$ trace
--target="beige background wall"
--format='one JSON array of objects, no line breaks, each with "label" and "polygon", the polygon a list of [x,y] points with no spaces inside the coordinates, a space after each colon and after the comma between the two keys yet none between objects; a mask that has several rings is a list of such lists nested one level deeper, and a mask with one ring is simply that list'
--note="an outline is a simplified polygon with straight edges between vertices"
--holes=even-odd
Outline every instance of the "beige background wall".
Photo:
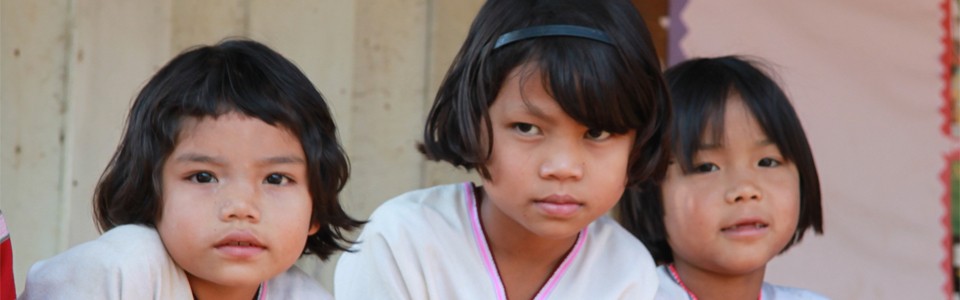
[{"label": "beige background wall", "polygon": [[[228,36],[246,36],[264,42],[297,63],[329,101],[352,164],[352,177],[345,192],[345,207],[355,216],[364,217],[388,197],[425,185],[471,179],[466,174],[445,166],[425,163],[414,147],[436,86],[462,41],[471,20],[482,1],[451,0],[439,1],[414,0],[302,1],[227,0],[207,1],[177,0],[147,1],[107,0],[92,1],[82,0],[0,1],[0,130],[0,204],[12,233],[18,291],[22,291],[25,274],[31,264],[98,236],[91,218],[91,196],[94,185],[117,144],[130,102],[152,73],[187,46],[214,43]],[[300,262],[328,286],[332,279],[332,264],[322,267],[315,261]]]}]

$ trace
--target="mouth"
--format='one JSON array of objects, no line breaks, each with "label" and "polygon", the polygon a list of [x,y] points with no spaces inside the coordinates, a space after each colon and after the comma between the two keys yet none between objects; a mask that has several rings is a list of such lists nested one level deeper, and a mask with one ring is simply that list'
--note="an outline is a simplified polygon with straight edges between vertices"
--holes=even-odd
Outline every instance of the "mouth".
[{"label": "mouth", "polygon": [[721,228],[721,232],[729,236],[747,238],[760,236],[767,232],[769,225],[768,223],[759,219],[754,219],[743,219],[738,221],[732,225]]},{"label": "mouth", "polygon": [[266,250],[267,248],[263,243],[258,240],[256,236],[249,232],[243,231],[236,231],[229,234],[214,245],[214,248],[227,257],[239,259],[248,258],[252,257]]},{"label": "mouth", "polygon": [[227,242],[222,244],[216,245],[219,247],[229,246],[250,247],[263,247],[260,245],[258,245],[252,242],[238,241],[234,241],[230,242]]},{"label": "mouth", "polygon": [[758,229],[767,228],[768,224],[763,223],[759,222],[746,222],[744,223],[739,223],[732,226],[726,227],[721,229],[721,231],[736,231],[745,230]]},{"label": "mouth", "polygon": [[538,200],[534,200],[534,204],[540,211],[549,216],[562,218],[565,217],[569,217],[574,215],[583,207],[583,203],[571,196],[567,195],[551,195],[551,196]]}]

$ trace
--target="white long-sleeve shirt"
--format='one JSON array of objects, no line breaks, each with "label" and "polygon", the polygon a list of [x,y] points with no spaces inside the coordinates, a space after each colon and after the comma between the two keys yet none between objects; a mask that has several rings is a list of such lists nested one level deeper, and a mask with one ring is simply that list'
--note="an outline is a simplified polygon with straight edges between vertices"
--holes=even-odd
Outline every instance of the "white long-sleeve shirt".
[{"label": "white long-sleeve shirt", "polygon": [[[406,193],[386,202],[373,213],[354,247],[355,252],[342,254],[336,269],[334,293],[337,299],[505,299],[505,292],[480,224],[471,183],[462,183],[435,187]],[[581,231],[574,247],[540,291],[536,299],[653,299],[658,284],[654,263],[646,248],[634,237],[608,217],[602,217]]]}]

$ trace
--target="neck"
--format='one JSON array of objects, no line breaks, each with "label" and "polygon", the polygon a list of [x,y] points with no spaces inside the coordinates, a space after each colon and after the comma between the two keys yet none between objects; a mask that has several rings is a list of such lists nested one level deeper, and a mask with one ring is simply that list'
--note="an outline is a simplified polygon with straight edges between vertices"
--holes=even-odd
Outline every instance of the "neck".
[{"label": "neck", "polygon": [[504,290],[508,299],[531,299],[536,296],[562,262],[577,241],[577,234],[568,237],[556,238],[546,238],[536,234],[517,222],[494,205],[493,201],[482,201],[482,197],[476,197],[480,202],[478,211],[481,224],[498,273],[502,281]]},{"label": "neck", "polygon": [[688,291],[694,295],[700,300],[730,299],[754,300],[759,298],[761,291],[765,269],[765,266],[755,271],[744,274],[736,275],[716,273],[709,270],[703,269],[683,261],[678,260],[673,265],[681,281]]},{"label": "neck", "polygon": [[259,288],[259,284],[251,286],[244,286],[240,287],[232,286],[225,286],[213,283],[196,277],[191,274],[187,273],[188,280],[195,299],[197,300],[218,299],[225,299],[246,300],[255,299],[257,292]]},{"label": "neck", "polygon": [[491,253],[499,260],[520,261],[538,265],[548,264],[555,268],[572,248],[577,241],[578,235],[558,239],[539,236],[530,231],[499,210],[492,202],[482,198],[479,209],[480,219]]}]

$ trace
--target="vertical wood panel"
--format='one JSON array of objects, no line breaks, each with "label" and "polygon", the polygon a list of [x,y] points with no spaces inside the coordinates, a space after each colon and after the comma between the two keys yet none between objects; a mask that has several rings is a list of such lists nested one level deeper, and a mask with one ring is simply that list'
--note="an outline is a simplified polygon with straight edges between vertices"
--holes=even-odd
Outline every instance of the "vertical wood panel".
[{"label": "vertical wood panel", "polygon": [[384,200],[420,186],[422,158],[415,148],[424,116],[423,107],[425,99],[426,23],[427,8],[425,0],[400,0],[388,2],[366,0],[357,2],[354,83],[352,110],[355,115],[351,136],[353,146],[349,149],[353,160],[353,180],[351,184],[355,187],[349,195],[351,199],[360,199],[347,205],[356,216],[366,216]]},{"label": "vertical wood panel", "polygon": [[0,158],[0,207],[4,212],[10,232],[15,261],[14,267],[18,290],[22,290],[26,272],[32,262],[55,254],[59,249],[60,224],[62,220],[60,205],[63,190],[61,184],[63,149],[63,132],[66,90],[65,86],[67,50],[69,40],[68,27],[70,9],[69,0],[57,1],[0,1],[0,36],[0,84],[2,91],[0,98]]},{"label": "vertical wood panel", "polygon": [[[428,70],[427,79],[429,83],[423,108],[425,117],[429,111],[440,84],[466,37],[471,23],[484,1],[478,0],[443,0],[434,2],[431,8],[430,27],[430,40],[428,56]],[[454,168],[450,163],[423,161],[424,173],[421,184],[427,186],[466,181],[476,181],[480,178],[476,173]],[[422,139],[422,133],[418,131],[418,140]],[[422,121],[419,130],[423,128]]]},{"label": "vertical wood panel", "polygon": [[192,46],[213,44],[227,37],[247,35],[248,29],[249,0],[208,0],[204,1],[186,0],[172,0],[171,17],[171,45],[170,58]]},{"label": "vertical wood panel", "polygon": [[344,144],[349,144],[349,136],[351,125],[351,115],[350,107],[352,94],[354,55],[354,5],[351,1],[329,0],[320,1],[298,0],[270,1],[263,0],[252,0],[250,3],[249,36],[270,46],[295,63],[308,77],[324,96],[332,111]]},{"label": "vertical wood panel", "polygon": [[94,186],[118,143],[129,107],[136,94],[154,72],[170,58],[170,1],[158,1],[138,2],[119,0],[99,1],[77,1],[76,20],[73,30],[74,45],[71,50],[68,91],[70,95],[67,122],[67,141],[66,170],[68,191],[63,205],[69,213],[67,235],[62,237],[70,246],[96,238],[97,234],[92,219],[91,203]]}]

